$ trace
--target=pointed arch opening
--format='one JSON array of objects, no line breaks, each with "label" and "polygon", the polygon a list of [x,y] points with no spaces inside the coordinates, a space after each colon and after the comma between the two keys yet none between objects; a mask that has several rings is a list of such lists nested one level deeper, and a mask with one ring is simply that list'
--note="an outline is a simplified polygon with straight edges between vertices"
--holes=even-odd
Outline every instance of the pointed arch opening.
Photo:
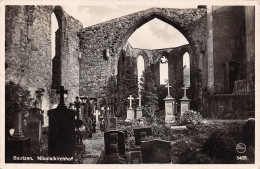
[{"label": "pointed arch opening", "polygon": [[186,52],[183,56],[183,86],[190,87],[190,57],[188,52]]},{"label": "pointed arch opening", "polygon": [[62,72],[61,65],[62,67],[61,58],[61,45],[62,41],[61,36],[62,38],[62,33],[61,29],[62,29],[61,23],[62,13],[62,9],[59,7],[55,7],[52,13],[51,14],[51,50],[52,68],[52,88],[57,90],[62,83]]}]

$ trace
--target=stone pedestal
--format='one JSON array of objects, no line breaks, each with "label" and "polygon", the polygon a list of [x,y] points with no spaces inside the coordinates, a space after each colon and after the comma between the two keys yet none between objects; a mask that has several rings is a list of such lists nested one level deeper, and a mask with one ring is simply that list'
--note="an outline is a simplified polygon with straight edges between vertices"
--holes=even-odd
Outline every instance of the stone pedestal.
[{"label": "stone pedestal", "polygon": [[186,111],[190,110],[190,100],[187,98],[183,98],[179,101],[181,101],[181,112],[180,110],[181,114],[180,113],[182,119],[183,116],[183,113]]},{"label": "stone pedestal", "polygon": [[5,150],[5,158],[6,163],[22,163],[31,162],[31,159],[21,160],[23,159],[18,160],[14,157],[23,157],[21,156],[29,157],[31,156],[30,151],[30,138],[26,137],[25,137],[18,139],[12,138],[7,140]]},{"label": "stone pedestal", "polygon": [[41,109],[37,108],[33,108],[30,110],[30,114],[28,120],[28,135],[31,141],[31,150],[32,154],[36,154],[39,153],[40,149],[40,143],[42,131],[41,129],[41,125],[43,117],[41,113],[42,112]]},{"label": "stone pedestal", "polygon": [[175,109],[175,99],[173,98],[169,95],[164,99],[165,101],[165,122],[168,123],[174,123],[175,121],[175,115],[174,117]]},{"label": "stone pedestal", "polygon": [[127,120],[133,120],[134,118],[134,109],[133,111],[132,107],[129,107],[127,110]]},{"label": "stone pedestal", "polygon": [[142,113],[142,107],[137,107],[136,110],[136,119],[140,119],[141,118],[143,114]]},{"label": "stone pedestal", "polygon": [[109,130],[117,130],[117,117],[109,117]]},{"label": "stone pedestal", "polygon": [[53,109],[48,111],[49,121],[49,130],[48,151],[48,155],[51,156],[67,157],[69,158],[74,156],[75,148],[75,120],[76,112],[70,109],[63,105],[59,105],[56,109]]}]

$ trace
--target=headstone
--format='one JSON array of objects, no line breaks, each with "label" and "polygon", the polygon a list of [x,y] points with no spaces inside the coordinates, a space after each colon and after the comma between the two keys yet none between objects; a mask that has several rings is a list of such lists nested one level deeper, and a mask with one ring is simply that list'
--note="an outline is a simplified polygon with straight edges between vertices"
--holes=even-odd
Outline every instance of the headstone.
[{"label": "headstone", "polygon": [[183,117],[183,113],[186,111],[190,110],[190,100],[187,98],[186,93],[186,88],[187,90],[186,84],[183,88],[184,90],[184,95],[182,99],[181,100],[181,117]]},{"label": "headstone", "polygon": [[[64,86],[61,86],[59,91],[60,95],[60,103],[56,109],[53,109],[48,111],[49,121],[49,130],[48,151],[48,155],[51,156],[57,156],[62,157],[73,158],[75,150],[75,123],[74,125],[75,120],[76,112],[72,110],[67,108],[64,103],[64,93],[68,93],[66,92],[68,91],[64,90]],[[67,162],[63,162],[66,163],[70,163],[74,161],[69,161]]]},{"label": "headstone", "polygon": [[32,154],[38,154],[40,150],[40,145],[42,130],[41,131],[42,126],[42,122],[43,118],[42,111],[40,108],[35,107],[30,110],[30,114],[28,118],[28,135],[31,141],[31,150]]},{"label": "headstone", "polygon": [[130,97],[127,98],[130,100],[130,104],[128,108],[127,109],[127,120],[133,120],[134,118],[134,111],[132,107],[132,101],[134,98],[132,96],[131,94]]},{"label": "headstone", "polygon": [[138,118],[140,119],[138,120],[141,127],[145,127],[146,125],[146,117],[140,117],[142,118]]},{"label": "headstone", "polygon": [[141,134],[139,133],[144,132],[146,133],[146,136],[151,136],[152,134],[152,129],[149,127],[145,127],[147,128],[140,128],[134,129],[135,143],[135,145],[140,146],[141,144]]},{"label": "headstone", "polygon": [[21,90],[18,90],[17,93],[19,102],[18,100],[14,105],[15,110],[16,110],[14,122],[14,134],[11,138],[6,141],[6,149],[5,153],[6,159],[6,163],[18,162],[27,162],[25,161],[18,161],[13,159],[14,156],[19,156],[17,157],[25,156],[29,157],[30,155],[30,139],[24,135],[23,130],[22,116],[22,112],[21,109],[22,109],[21,105],[21,101],[23,94]]},{"label": "headstone", "polygon": [[168,94],[166,98],[164,99],[165,101],[165,122],[168,123],[173,123],[175,122],[175,118],[174,114],[175,110],[175,99],[171,97],[173,96],[170,95],[170,91],[169,89],[171,86],[170,87],[168,81],[166,86],[168,89]]},{"label": "headstone", "polygon": [[142,155],[142,163],[171,163],[171,142],[169,141],[157,140],[153,140],[151,141],[142,141],[141,149]]},{"label": "headstone", "polygon": [[127,156],[128,162],[128,163],[133,164],[141,164],[142,162],[142,156],[141,151],[130,151],[128,157]]},{"label": "headstone", "polygon": [[[112,130],[104,133],[105,149],[105,153],[106,155],[110,155],[111,153],[111,149],[110,145],[113,144],[117,144],[118,151],[119,155],[125,155],[125,136],[124,132],[115,130]],[[116,136],[112,137],[112,141],[111,138],[111,134],[113,135],[117,135],[118,141],[117,139],[117,143],[115,143],[114,138]]]},{"label": "headstone", "polygon": [[103,163],[108,164],[118,164],[119,162],[118,141],[118,134],[116,133],[110,133],[106,132],[104,135],[105,141],[105,154]]},{"label": "headstone", "polygon": [[116,130],[117,128],[117,117],[110,117],[109,120],[109,130]]}]

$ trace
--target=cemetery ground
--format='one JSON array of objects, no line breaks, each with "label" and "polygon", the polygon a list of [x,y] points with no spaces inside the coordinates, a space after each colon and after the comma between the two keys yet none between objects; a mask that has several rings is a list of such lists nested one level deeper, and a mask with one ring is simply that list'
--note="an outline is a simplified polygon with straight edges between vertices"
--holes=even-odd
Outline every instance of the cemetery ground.
[{"label": "cemetery ground", "polygon": [[[250,128],[245,127],[246,120],[204,120],[208,123],[189,124],[187,125],[187,130],[175,130],[163,125],[162,123],[155,122],[150,126],[152,129],[152,136],[146,137],[145,140],[150,140],[157,139],[171,141],[171,163],[174,164],[250,164],[254,163],[254,141],[253,131],[248,131]],[[102,163],[102,150],[104,156],[104,137],[101,137],[103,133],[99,133],[91,139],[87,139],[83,141],[86,147],[83,163],[91,163],[93,162]],[[126,155],[133,151],[138,150],[138,146],[135,145],[134,133],[133,129],[139,126],[133,123],[133,126],[127,126],[126,128],[124,124],[119,125],[119,130],[127,129]],[[246,144],[246,152],[241,154],[237,152],[236,147],[238,143],[242,143]],[[121,163],[131,163],[130,161],[126,160]],[[152,150],[155,147],[151,147]]]}]

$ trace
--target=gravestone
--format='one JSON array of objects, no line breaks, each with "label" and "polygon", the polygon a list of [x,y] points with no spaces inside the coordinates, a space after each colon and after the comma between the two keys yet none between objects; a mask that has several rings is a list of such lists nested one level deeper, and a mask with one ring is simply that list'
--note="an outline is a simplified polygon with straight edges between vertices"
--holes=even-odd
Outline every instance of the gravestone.
[{"label": "gravestone", "polygon": [[[40,144],[42,132],[41,127],[42,129],[42,123],[43,117],[42,112],[43,112],[40,108],[34,107],[30,110],[30,114],[28,118],[28,135],[31,141],[31,153],[34,154],[38,154],[40,151]],[[35,106],[36,106],[37,101],[36,103],[35,101]]]},{"label": "gravestone", "polygon": [[117,143],[117,146],[119,155],[125,155],[125,135],[123,131],[112,130],[104,133],[105,149],[105,153],[106,155],[110,155],[111,151],[110,145],[112,144],[116,144],[113,142],[114,138],[113,140],[109,139],[111,138],[110,135],[112,134],[116,134],[118,139],[116,145]]},{"label": "gravestone", "polygon": [[114,99],[110,99],[112,100],[110,106],[111,106],[110,111],[111,109],[111,116],[109,118],[109,124],[108,122],[109,128],[108,126],[109,130],[117,130],[117,117],[115,117],[114,108]]},{"label": "gravestone", "polygon": [[138,120],[141,127],[145,127],[146,125],[146,117],[140,117],[142,118],[138,118],[140,119]]},{"label": "gravestone", "polygon": [[153,140],[151,141],[142,141],[141,149],[142,157],[142,163],[171,163],[171,142],[169,141],[157,140]]},{"label": "gravestone", "polygon": [[141,151],[130,151],[128,154],[127,159],[128,163],[133,164],[141,164],[142,162],[142,156]]},{"label": "gravestone", "polygon": [[[48,111],[49,121],[49,130],[48,151],[48,155],[50,156],[54,156],[65,157],[70,158],[74,156],[75,150],[75,123],[74,125],[75,120],[76,112],[72,110],[67,108],[64,103],[64,93],[68,93],[66,92],[68,91],[64,90],[64,86],[60,86],[60,91],[56,92],[60,94],[60,102],[57,108]],[[68,161],[63,163],[70,163],[73,161]]]},{"label": "gravestone", "polygon": [[135,145],[140,146],[141,144],[141,134],[139,133],[144,132],[146,133],[146,136],[152,136],[152,129],[149,127],[145,127],[147,128],[140,128],[134,129],[135,143]]},{"label": "gravestone", "polygon": [[180,99],[181,103],[181,117],[183,117],[184,112],[188,111],[189,109],[190,111],[190,100],[187,98],[186,93],[186,89],[187,89],[186,85],[183,87],[184,91],[184,95],[182,99]]},{"label": "gravestone", "polygon": [[5,154],[6,159],[6,163],[11,163],[13,162],[18,163],[29,162],[26,160],[21,160],[17,161],[13,159],[15,155],[16,156],[20,157],[24,156],[29,157],[30,155],[30,138],[26,137],[23,132],[22,112],[21,102],[23,94],[24,93],[20,90],[18,90],[17,93],[18,97],[18,101],[14,103],[14,107],[16,112],[14,116],[14,133],[12,137],[7,139],[6,141]]},{"label": "gravestone", "polygon": [[171,97],[169,89],[171,86],[170,87],[168,82],[166,86],[168,89],[168,94],[166,98],[164,99],[165,101],[165,122],[168,123],[173,123],[175,122],[175,118],[174,114],[175,110],[175,99]]},{"label": "gravestone", "polygon": [[117,128],[117,118],[115,117],[110,117],[109,120],[109,130],[116,130]]},{"label": "gravestone", "polygon": [[132,101],[134,98],[132,96],[131,94],[130,97],[127,98],[130,100],[130,104],[128,108],[127,109],[127,120],[133,120],[134,118],[134,111],[132,107]]}]

